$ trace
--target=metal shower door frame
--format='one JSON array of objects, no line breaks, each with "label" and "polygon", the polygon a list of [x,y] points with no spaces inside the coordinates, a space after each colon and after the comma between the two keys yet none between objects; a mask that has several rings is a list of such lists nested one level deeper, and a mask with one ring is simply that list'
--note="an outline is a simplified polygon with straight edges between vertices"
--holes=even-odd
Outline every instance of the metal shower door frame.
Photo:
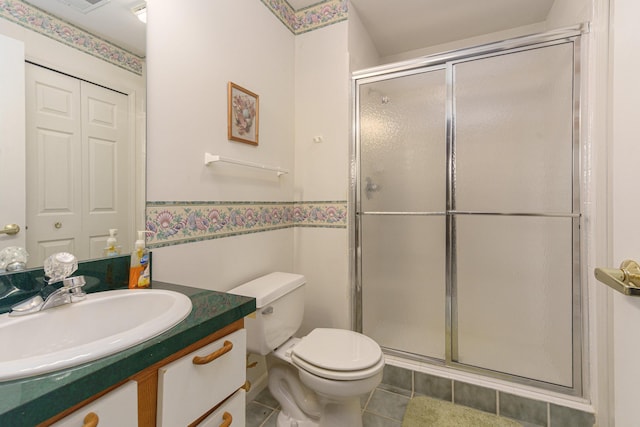
[{"label": "metal shower door frame", "polygon": [[[583,396],[584,358],[583,309],[582,258],[580,225],[581,219],[580,183],[581,111],[581,34],[588,32],[588,24],[574,27],[441,54],[369,69],[354,73],[352,77],[352,95],[353,99],[352,120],[351,167],[349,209],[349,242],[352,307],[352,329],[362,332],[363,327],[361,243],[362,235],[362,209],[360,173],[360,85],[446,68],[446,150],[447,154],[446,177],[446,262],[446,301],[445,360],[439,360],[385,348],[386,353],[500,379],[575,396]],[[572,148],[573,154],[572,213],[459,212],[455,210],[455,122],[453,98],[453,68],[455,64],[500,55],[556,45],[565,43],[573,43],[573,134]],[[455,225],[455,215],[483,215],[487,214],[550,217],[570,217],[572,221],[573,247],[573,262],[572,347],[573,385],[569,387],[468,365],[457,362],[456,320],[457,316]],[[438,215],[434,212],[414,213],[393,212],[384,214]]]}]

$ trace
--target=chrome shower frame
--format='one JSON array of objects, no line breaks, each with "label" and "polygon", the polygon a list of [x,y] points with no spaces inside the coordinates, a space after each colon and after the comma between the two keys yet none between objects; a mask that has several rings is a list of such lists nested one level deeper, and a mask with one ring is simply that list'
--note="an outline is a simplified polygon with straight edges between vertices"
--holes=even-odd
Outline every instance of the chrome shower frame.
[{"label": "chrome shower frame", "polygon": [[[360,85],[443,68],[447,70],[447,101],[446,121],[447,181],[446,202],[447,212],[366,212],[367,215],[446,215],[447,244],[446,251],[446,303],[445,360],[440,360],[388,348],[383,348],[386,354],[499,379],[506,381],[573,396],[584,396],[588,374],[586,367],[585,301],[586,287],[585,273],[586,257],[581,231],[582,216],[581,211],[581,148],[584,143],[582,138],[581,109],[581,58],[583,54],[581,36],[589,31],[588,23],[572,27],[429,56],[354,72],[352,76],[352,135],[350,147],[350,190],[348,206],[349,248],[350,266],[352,329],[362,332],[363,326],[361,246],[363,214],[361,200],[365,184],[360,182],[360,121],[358,112],[360,108]],[[574,72],[573,85],[573,200],[571,213],[543,212],[526,214],[506,212],[468,212],[456,211],[455,196],[454,126],[452,70],[455,63],[492,56],[497,54],[517,52],[562,43],[573,43]],[[573,247],[573,295],[572,331],[573,343],[573,385],[569,387],[467,365],[457,362],[456,288],[455,232],[456,228],[454,215],[497,215],[551,217],[564,217],[572,219]]]}]

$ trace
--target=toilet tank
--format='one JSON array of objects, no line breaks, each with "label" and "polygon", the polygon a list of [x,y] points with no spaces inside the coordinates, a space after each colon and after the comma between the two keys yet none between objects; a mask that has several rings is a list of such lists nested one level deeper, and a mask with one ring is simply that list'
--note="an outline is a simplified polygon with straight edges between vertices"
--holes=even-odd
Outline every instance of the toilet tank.
[{"label": "toilet tank", "polygon": [[256,310],[255,317],[249,316],[245,318],[245,326],[247,333],[247,350],[252,353],[266,355],[292,337],[301,325],[304,311],[304,285],[307,281],[303,275],[281,272],[274,272],[253,280],[228,291],[229,293],[256,298]]}]

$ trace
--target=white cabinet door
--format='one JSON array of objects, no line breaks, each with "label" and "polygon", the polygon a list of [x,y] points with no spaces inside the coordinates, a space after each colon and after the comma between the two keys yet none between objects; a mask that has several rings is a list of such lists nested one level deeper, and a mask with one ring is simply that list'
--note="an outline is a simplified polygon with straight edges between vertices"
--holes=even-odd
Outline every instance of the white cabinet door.
[{"label": "white cabinet door", "polygon": [[[188,425],[194,421],[228,397],[244,384],[246,373],[246,331],[241,329],[159,369],[158,374],[158,403],[157,426],[162,427],[171,427]],[[197,364],[193,359],[218,356],[208,363],[204,364]]]},{"label": "white cabinet door", "polygon": [[246,390],[240,389],[217,409],[200,423],[196,427],[218,427],[222,425],[226,425],[230,427],[241,427],[245,426],[246,419],[245,398]]},{"label": "white cabinet door", "polygon": [[138,415],[137,382],[130,381],[122,386],[112,391],[64,418],[51,426],[56,427],[76,427],[88,424],[88,416],[91,417],[97,416],[98,426],[138,427]]}]

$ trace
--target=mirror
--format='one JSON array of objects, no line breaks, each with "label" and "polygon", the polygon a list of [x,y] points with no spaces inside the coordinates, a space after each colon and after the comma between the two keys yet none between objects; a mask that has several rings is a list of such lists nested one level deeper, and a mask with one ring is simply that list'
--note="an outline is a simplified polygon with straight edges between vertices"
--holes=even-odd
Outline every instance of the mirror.
[{"label": "mirror", "polygon": [[[16,139],[29,141],[21,161],[3,158],[3,164],[12,163],[18,171],[9,177],[0,175],[4,180],[26,175],[24,186],[18,182],[16,194],[0,203],[0,228],[6,223],[19,223],[23,230],[16,236],[0,235],[0,249],[9,246],[25,246],[30,252],[28,267],[39,267],[50,253],[65,251],[73,252],[81,260],[101,258],[111,228],[118,228],[117,238],[123,254],[129,253],[136,238],[136,230],[145,230],[145,173],[146,85],[144,72],[145,26],[132,12],[130,0],[95,1],[90,11],[79,11],[74,6],[48,0],[26,0],[13,2],[0,11],[0,36],[22,45],[23,86],[38,88],[34,91],[29,88],[13,106],[8,99],[0,103],[0,112],[18,108],[27,111],[25,136]],[[83,123],[69,131],[51,124],[51,117],[59,116],[66,107]],[[50,103],[45,125],[38,121],[28,103],[36,103],[40,108],[45,101]],[[62,79],[61,87],[40,83],[29,69],[51,74],[54,80]],[[26,212],[2,216],[10,206],[29,206]],[[110,127],[125,124],[113,137]],[[75,232],[69,234],[71,229],[83,231],[82,242]],[[95,90],[106,92],[106,98],[97,98]],[[79,90],[77,94],[66,86],[68,82]],[[44,86],[54,89],[47,93],[40,93]],[[51,26],[37,25],[46,18]],[[116,221],[112,215],[126,211]],[[35,184],[39,197],[34,197],[32,189]],[[5,156],[6,152],[0,141],[0,152]],[[4,134],[6,119],[0,126]],[[2,49],[3,62],[7,59]]]}]

